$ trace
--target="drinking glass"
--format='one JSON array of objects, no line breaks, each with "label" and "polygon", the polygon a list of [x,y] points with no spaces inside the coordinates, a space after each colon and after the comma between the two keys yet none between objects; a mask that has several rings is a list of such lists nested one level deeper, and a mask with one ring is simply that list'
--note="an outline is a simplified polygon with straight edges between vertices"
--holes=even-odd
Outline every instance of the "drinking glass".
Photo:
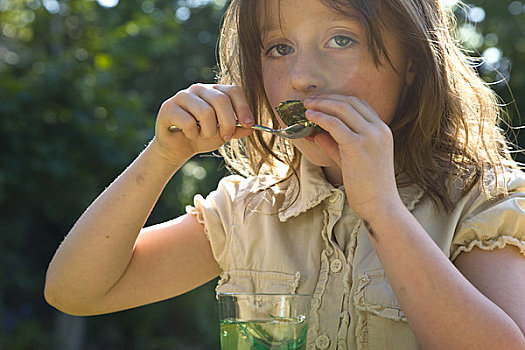
[{"label": "drinking glass", "polygon": [[254,293],[218,293],[220,332],[221,350],[305,350],[307,334],[311,296],[303,294],[276,294]]}]

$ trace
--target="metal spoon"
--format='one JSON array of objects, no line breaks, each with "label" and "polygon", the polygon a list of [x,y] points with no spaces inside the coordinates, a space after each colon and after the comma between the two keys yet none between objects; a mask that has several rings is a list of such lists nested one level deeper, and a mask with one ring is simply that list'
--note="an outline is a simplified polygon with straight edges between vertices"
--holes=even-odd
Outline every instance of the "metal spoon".
[{"label": "metal spoon", "polygon": [[[269,132],[277,136],[282,137],[289,139],[296,139],[303,138],[310,135],[313,131],[313,127],[310,122],[307,121],[294,124],[282,129],[273,129],[265,126],[257,125],[255,124],[249,128],[262,131]],[[175,126],[171,126],[167,129],[172,132],[178,132],[182,130]],[[237,123],[237,127],[244,127],[238,121]]]}]

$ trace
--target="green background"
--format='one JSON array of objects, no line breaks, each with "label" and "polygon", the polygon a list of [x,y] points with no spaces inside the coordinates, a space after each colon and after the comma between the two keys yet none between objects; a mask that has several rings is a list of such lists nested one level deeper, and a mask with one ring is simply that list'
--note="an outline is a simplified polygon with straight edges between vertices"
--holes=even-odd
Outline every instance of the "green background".
[{"label": "green background", "polygon": [[[104,4],[93,0],[0,0],[0,349],[217,349],[219,340],[213,281],[183,296],[148,306],[109,315],[84,318],[67,316],[48,306],[43,299],[43,287],[46,268],[55,250],[77,218],[89,204],[139,153],[152,137],[155,117],[161,103],[176,92],[194,82],[213,82],[218,30],[226,1],[212,0],[130,0]],[[525,111],[525,8],[523,2],[502,0],[479,0],[470,3],[471,9],[456,7],[458,18],[458,38],[471,55],[485,55],[487,60],[477,68],[507,104],[510,125],[520,126],[518,110]],[[194,158],[171,180],[148,222],[157,223],[181,214],[195,193],[207,194],[226,172],[220,159],[211,154]],[[524,137],[513,130],[508,137],[524,146]]]}]

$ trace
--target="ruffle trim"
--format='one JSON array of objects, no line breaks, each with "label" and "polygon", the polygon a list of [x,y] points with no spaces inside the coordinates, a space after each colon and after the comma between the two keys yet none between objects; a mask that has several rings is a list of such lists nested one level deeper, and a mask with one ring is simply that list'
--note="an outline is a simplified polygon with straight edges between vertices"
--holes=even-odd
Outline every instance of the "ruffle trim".
[{"label": "ruffle trim", "polygon": [[347,341],[348,331],[350,320],[350,300],[351,278],[351,274],[352,270],[350,265],[350,261],[347,261],[345,265],[345,270],[343,279],[344,287],[343,291],[344,295],[343,300],[343,310],[340,314],[341,323],[338,331],[337,338],[338,349],[347,350]]},{"label": "ruffle trim", "polygon": [[227,271],[223,273],[216,287],[216,293],[220,292],[233,293],[254,293],[252,292],[265,293],[296,294],[300,283],[301,277],[300,270],[294,274],[271,271],[263,271],[243,269],[236,269]]},{"label": "ruffle trim", "polygon": [[405,189],[405,188],[398,189],[403,203],[407,208],[409,211],[413,211],[425,193],[420,187],[416,185],[413,185]]},{"label": "ruffle trim", "polygon": [[203,216],[202,210],[190,205],[187,205],[185,208],[187,214],[194,216],[200,224],[202,224],[204,228],[204,232],[206,237],[211,244],[211,239],[210,234],[205,223],[204,214]]},{"label": "ruffle trim", "polygon": [[516,246],[520,251],[523,256],[525,256],[525,241],[523,241],[511,236],[500,236],[491,239],[483,240],[475,240],[471,241],[468,245],[463,245],[458,247],[452,254],[450,260],[454,261],[460,253],[465,252],[470,252],[475,246],[483,250],[488,251],[494,250],[496,248],[502,249],[508,244]]},{"label": "ruffle trim", "polygon": [[371,301],[367,299],[365,290],[369,286],[372,281],[371,277],[366,274],[362,274],[359,278],[360,282],[354,296],[354,303],[357,310],[374,314],[378,316],[396,321],[402,321],[407,322],[407,319],[403,311],[397,305],[389,304],[382,303],[378,301]]},{"label": "ruffle trim", "polygon": [[[196,218],[196,219],[199,223],[203,225],[205,235],[211,246],[212,241],[207,227],[205,224],[204,216],[203,215],[202,210],[200,210],[193,206],[189,205],[188,204],[185,208],[187,214],[191,215]],[[224,268],[219,264],[220,269],[224,272]]]},{"label": "ruffle trim", "polygon": [[372,314],[395,321],[402,321],[407,322],[407,318],[400,308],[390,305],[383,304],[377,300],[373,302],[367,299],[365,291],[372,281],[372,277],[366,274],[361,274],[359,277],[359,284],[354,295],[354,302],[357,318],[355,333],[358,348],[368,349],[369,333],[369,319]]},{"label": "ruffle trim", "polygon": [[204,225],[205,223],[204,217],[202,211],[193,206],[189,205],[188,204],[185,208],[187,214],[191,215],[195,217],[199,223]]},{"label": "ruffle trim", "polygon": [[341,325],[338,334],[338,349],[347,349],[347,342],[350,320],[350,293],[352,281],[352,271],[351,264],[353,260],[354,255],[357,244],[357,236],[360,229],[362,225],[362,221],[359,219],[353,230],[350,236],[351,241],[349,245],[349,251],[347,260],[346,265],[346,269],[344,277],[344,288],[343,311],[341,314]]},{"label": "ruffle trim", "polygon": [[[312,192],[306,194],[304,190],[298,191],[299,186],[296,184],[296,180],[294,180],[286,192],[285,201],[282,206],[286,209],[279,213],[279,219],[284,222],[293,217],[296,217],[305,212],[317,206],[325,199],[331,195],[331,189],[324,187],[319,187],[315,188],[316,192],[312,193]],[[293,199],[295,202],[290,203]]]},{"label": "ruffle trim", "polygon": [[308,339],[308,346],[315,345],[314,340],[318,337],[319,333],[320,319],[319,310],[321,306],[322,301],[322,297],[325,292],[328,281],[329,263],[328,253],[325,249],[321,254],[321,263],[320,268],[319,279],[316,287],[313,294],[311,303],[310,316],[310,320],[308,330],[309,330]]}]

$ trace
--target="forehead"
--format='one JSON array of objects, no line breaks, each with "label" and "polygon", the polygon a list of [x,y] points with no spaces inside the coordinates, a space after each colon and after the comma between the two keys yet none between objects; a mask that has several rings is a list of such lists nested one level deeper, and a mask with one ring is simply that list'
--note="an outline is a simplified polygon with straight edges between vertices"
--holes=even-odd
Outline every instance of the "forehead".
[{"label": "forehead", "polygon": [[258,2],[259,9],[258,23],[262,34],[269,31],[280,30],[287,25],[286,18],[293,15],[295,19],[303,17],[310,20],[313,18],[317,23],[322,24],[340,21],[352,21],[358,23],[362,22],[350,1],[345,1],[295,0],[263,0]]}]

